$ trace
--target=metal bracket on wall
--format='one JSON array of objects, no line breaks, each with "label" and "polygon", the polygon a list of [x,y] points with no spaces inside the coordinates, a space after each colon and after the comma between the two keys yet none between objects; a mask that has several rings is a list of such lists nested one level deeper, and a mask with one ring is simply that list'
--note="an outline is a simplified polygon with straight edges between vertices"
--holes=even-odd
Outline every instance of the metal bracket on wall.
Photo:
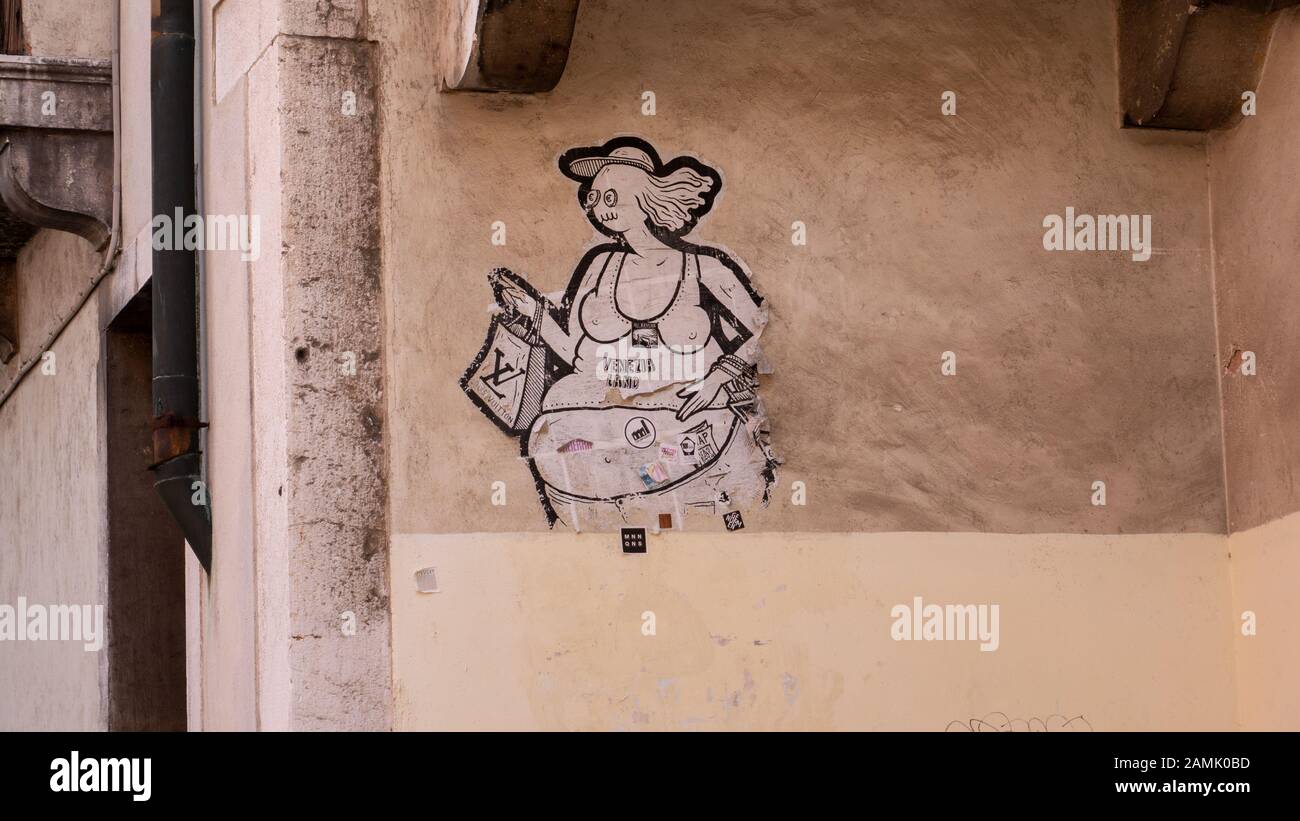
[{"label": "metal bracket on wall", "polygon": [[1242,116],[1243,92],[1256,89],[1278,10],[1300,4],[1300,0],[1120,0],[1118,10],[1119,91],[1125,126],[1203,131],[1233,126]]},{"label": "metal bracket on wall", "polygon": [[558,84],[567,62],[580,0],[471,0],[462,4],[463,15],[453,48],[457,55],[452,76],[445,79],[445,89],[456,91],[498,91],[531,93],[549,91]]}]

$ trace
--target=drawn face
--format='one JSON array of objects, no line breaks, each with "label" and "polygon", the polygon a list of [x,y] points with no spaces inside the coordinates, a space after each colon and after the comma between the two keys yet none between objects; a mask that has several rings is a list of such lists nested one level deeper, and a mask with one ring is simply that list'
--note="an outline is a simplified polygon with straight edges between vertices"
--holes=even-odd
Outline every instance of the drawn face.
[{"label": "drawn face", "polygon": [[621,233],[644,223],[646,218],[636,200],[635,194],[644,184],[643,179],[645,172],[633,167],[624,165],[606,165],[595,177],[583,203],[591,218],[610,231]]}]

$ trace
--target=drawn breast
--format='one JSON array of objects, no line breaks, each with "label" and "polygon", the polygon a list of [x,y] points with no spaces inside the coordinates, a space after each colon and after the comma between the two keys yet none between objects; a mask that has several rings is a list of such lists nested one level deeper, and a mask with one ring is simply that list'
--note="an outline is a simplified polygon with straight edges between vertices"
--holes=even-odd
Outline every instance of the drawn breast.
[{"label": "drawn breast", "polygon": [[579,308],[579,318],[585,335],[598,342],[611,343],[631,332],[631,322],[619,314],[610,297],[598,284],[582,298]]},{"label": "drawn breast", "polygon": [[708,342],[710,335],[711,321],[707,312],[697,304],[693,305],[682,304],[675,307],[673,311],[659,322],[658,327],[660,337],[665,344],[677,350],[689,350],[702,347]]},{"label": "drawn breast", "polygon": [[711,320],[708,313],[701,306],[701,300],[698,261],[692,256],[687,263],[686,273],[673,303],[657,325],[662,342],[675,350],[695,350],[703,347],[710,340]]}]

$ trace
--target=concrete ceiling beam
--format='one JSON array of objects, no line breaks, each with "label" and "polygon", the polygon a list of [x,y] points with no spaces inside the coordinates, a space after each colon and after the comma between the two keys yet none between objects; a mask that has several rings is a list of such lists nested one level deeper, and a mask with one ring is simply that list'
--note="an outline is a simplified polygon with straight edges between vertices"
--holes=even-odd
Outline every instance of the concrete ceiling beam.
[{"label": "concrete ceiling beam", "polygon": [[1300,0],[1120,0],[1118,7],[1119,90],[1125,126],[1204,131],[1232,126],[1242,115],[1243,94],[1256,88],[1276,16],[1271,12],[1299,4]]},{"label": "concrete ceiling beam", "polygon": [[73,232],[89,240],[98,250],[108,242],[112,217],[113,150],[111,64],[107,61],[57,59],[0,55],[0,258],[11,258],[39,227]]},{"label": "concrete ceiling beam", "polygon": [[531,93],[550,91],[558,84],[567,62],[580,0],[460,0],[457,20],[452,21],[450,51],[453,55],[444,80],[445,89],[451,91],[495,91]]}]

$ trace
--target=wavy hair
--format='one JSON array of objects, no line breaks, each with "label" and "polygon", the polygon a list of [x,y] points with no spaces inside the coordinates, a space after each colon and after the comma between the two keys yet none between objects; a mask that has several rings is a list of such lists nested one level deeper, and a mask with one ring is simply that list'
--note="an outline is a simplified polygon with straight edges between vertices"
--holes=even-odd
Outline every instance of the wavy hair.
[{"label": "wavy hair", "polygon": [[706,204],[705,194],[712,189],[715,181],[688,167],[681,167],[661,177],[644,172],[645,183],[635,194],[636,201],[651,222],[659,228],[675,233],[692,222],[692,212]]}]

